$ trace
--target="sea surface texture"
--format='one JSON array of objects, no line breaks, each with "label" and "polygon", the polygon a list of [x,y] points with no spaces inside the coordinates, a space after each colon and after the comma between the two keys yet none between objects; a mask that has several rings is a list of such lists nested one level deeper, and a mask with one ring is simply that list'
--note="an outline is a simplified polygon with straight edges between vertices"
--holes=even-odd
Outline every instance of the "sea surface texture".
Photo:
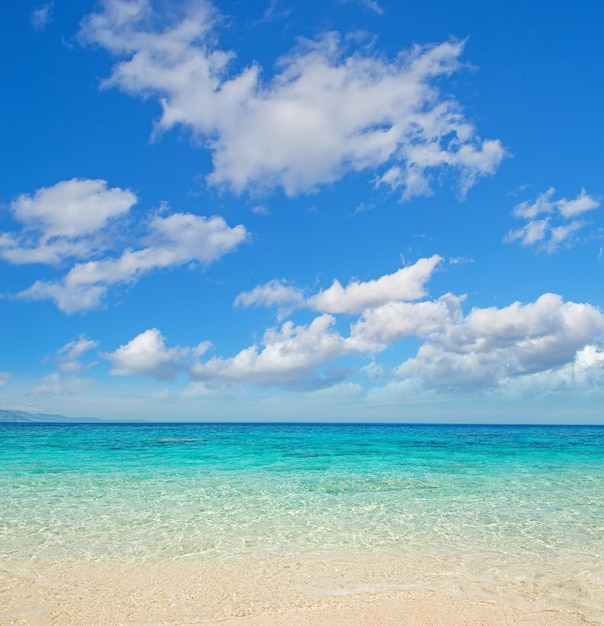
[{"label": "sea surface texture", "polygon": [[540,608],[575,611],[603,624],[604,620],[604,427],[240,424],[112,425],[0,424],[0,563],[29,559],[33,562],[155,561],[248,559],[283,563],[300,559],[361,559],[404,563],[407,583],[394,576],[387,584],[416,584],[513,604],[540,601]]}]

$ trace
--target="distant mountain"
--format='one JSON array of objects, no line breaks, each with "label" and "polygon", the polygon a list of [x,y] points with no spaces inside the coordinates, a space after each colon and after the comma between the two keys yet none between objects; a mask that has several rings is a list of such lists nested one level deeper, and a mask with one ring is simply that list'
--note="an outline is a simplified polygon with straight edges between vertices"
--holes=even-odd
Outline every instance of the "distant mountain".
[{"label": "distant mountain", "polygon": [[61,415],[49,414],[34,414],[24,411],[2,410],[0,408],[0,422],[4,422],[35,423],[80,423],[101,422],[104,421],[97,418],[69,418]]}]

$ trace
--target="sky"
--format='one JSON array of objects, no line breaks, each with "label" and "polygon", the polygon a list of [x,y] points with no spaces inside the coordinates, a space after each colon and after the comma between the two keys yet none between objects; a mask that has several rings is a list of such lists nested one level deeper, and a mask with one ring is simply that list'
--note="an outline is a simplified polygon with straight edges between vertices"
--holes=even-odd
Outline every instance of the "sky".
[{"label": "sky", "polygon": [[604,124],[604,48],[601,44],[604,4],[596,0],[509,1],[490,5],[481,1],[292,0],[124,0],[32,2],[9,2],[0,25],[0,271],[0,408],[85,417],[179,421],[283,421],[604,423]]}]

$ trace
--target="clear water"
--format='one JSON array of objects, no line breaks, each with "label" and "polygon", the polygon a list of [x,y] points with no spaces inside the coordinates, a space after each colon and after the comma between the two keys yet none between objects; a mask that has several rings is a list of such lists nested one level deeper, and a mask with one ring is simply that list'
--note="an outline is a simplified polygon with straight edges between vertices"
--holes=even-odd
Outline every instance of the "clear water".
[{"label": "clear water", "polygon": [[296,556],[323,558],[366,555],[368,559],[386,554],[422,566],[454,588],[493,597],[543,593],[559,607],[578,610],[597,619],[604,600],[604,427],[242,424],[110,425],[0,424],[0,559],[131,560]]}]

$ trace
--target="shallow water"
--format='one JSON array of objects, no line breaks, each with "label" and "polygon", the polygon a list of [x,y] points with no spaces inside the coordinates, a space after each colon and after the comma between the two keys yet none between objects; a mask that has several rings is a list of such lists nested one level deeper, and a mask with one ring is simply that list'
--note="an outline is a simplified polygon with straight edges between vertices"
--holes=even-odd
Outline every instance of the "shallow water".
[{"label": "shallow water", "polygon": [[456,592],[521,604],[523,599],[541,597],[546,607],[576,610],[604,622],[604,571],[604,427],[435,426],[411,425],[258,425],[206,424],[116,425],[0,424],[0,560],[89,561],[125,560],[132,561],[251,558],[288,560],[303,555],[305,559],[355,558],[396,559],[406,563],[411,575]]}]

